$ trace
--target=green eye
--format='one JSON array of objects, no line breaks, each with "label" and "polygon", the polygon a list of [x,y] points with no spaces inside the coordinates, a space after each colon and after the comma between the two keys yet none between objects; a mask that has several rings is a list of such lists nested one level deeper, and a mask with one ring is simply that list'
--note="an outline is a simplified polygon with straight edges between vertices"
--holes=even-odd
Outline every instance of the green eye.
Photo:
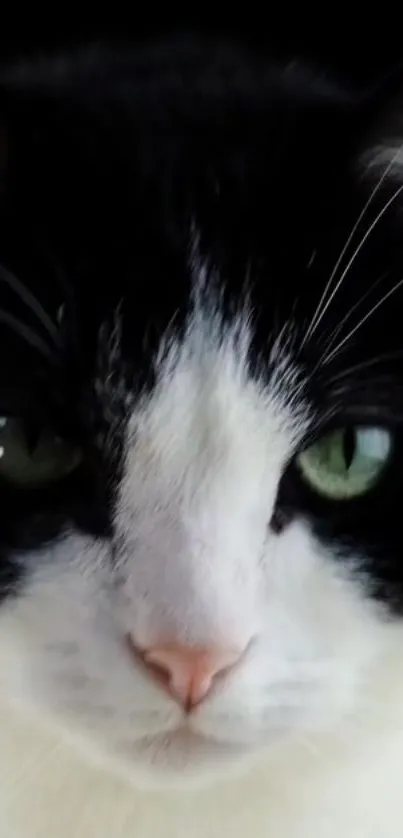
[{"label": "green eye", "polygon": [[360,496],[370,490],[376,483],[390,455],[392,444],[391,434],[383,428],[375,427],[357,427],[338,430],[326,436],[301,453],[297,459],[297,464],[305,481],[319,494],[335,500],[345,500]]},{"label": "green eye", "polygon": [[73,471],[80,462],[80,453],[77,449],[63,441],[50,431],[43,431],[35,441],[35,446],[29,446],[22,422],[18,418],[0,416],[0,476],[17,485],[32,488],[59,479]]}]

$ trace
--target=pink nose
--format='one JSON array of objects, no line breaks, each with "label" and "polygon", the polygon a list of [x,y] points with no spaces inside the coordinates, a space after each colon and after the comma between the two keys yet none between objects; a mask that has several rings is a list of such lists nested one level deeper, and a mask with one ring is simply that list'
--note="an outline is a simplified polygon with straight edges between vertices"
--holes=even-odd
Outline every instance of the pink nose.
[{"label": "pink nose", "polygon": [[213,687],[216,677],[223,674],[234,666],[243,654],[235,650],[212,647],[195,647],[173,643],[154,647],[140,651],[134,647],[145,665],[166,691],[189,712],[209,695]]}]

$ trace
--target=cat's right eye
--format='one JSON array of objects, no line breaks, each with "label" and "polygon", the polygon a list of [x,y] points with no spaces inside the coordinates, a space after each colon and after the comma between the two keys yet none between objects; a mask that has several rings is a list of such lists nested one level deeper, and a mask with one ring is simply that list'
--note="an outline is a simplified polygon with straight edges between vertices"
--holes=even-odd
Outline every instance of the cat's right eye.
[{"label": "cat's right eye", "polygon": [[12,483],[23,487],[32,488],[39,487],[68,475],[78,466],[81,460],[80,450],[64,441],[50,430],[42,430],[37,436],[33,445],[29,444],[23,423],[19,418],[0,416],[0,476]]},{"label": "cat's right eye", "polygon": [[301,475],[307,484],[319,494],[333,500],[347,500],[364,495],[377,483],[390,456],[392,448],[392,437],[389,431],[380,427],[366,427],[354,426],[349,428],[341,428],[322,438],[301,453],[297,459],[297,464]]}]

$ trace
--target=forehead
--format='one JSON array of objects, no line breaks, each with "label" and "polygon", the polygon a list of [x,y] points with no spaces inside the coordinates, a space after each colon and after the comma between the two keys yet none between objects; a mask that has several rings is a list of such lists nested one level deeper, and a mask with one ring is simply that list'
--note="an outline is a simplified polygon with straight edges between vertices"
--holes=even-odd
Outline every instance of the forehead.
[{"label": "forehead", "polygon": [[[298,333],[293,352],[297,354],[339,254],[364,201],[352,183],[349,153],[349,103],[313,76],[298,68],[258,68],[240,56],[196,52],[191,56],[156,52],[139,66],[133,61],[114,62],[98,57],[58,65],[57,84],[52,67],[31,73],[29,90],[20,95],[18,117],[10,129],[11,167],[1,235],[5,259],[53,312],[65,300],[54,275],[61,269],[78,316],[75,322],[82,366],[88,354],[88,369],[93,373],[100,348],[99,329],[105,321],[110,335],[117,306],[120,311],[119,353],[111,351],[113,341],[104,341],[104,374],[117,362],[128,364],[130,375],[149,368],[167,333],[183,337],[195,286],[208,279],[220,297],[220,309],[230,321],[246,297],[253,320],[251,352],[267,361],[273,343],[282,331]],[[311,370],[317,368],[326,349],[322,337],[330,334],[358,303],[384,267],[371,238],[334,297],[304,354],[296,359]],[[391,328],[382,330],[378,316],[369,318],[370,333],[359,331],[340,359],[354,365],[367,350],[369,333],[385,353],[394,351],[397,332],[396,307],[382,307],[382,320],[387,316]],[[12,84],[28,85],[23,70]]]},{"label": "forehead", "polygon": [[[172,283],[189,245],[189,229],[194,220],[214,261],[263,258],[270,244],[272,264],[308,259],[326,207],[333,210],[339,197],[348,133],[349,111],[341,96],[301,68],[258,67],[247,57],[224,50],[194,49],[153,52],[141,59],[113,60],[105,56],[85,57],[19,71],[11,86],[11,96],[18,94],[10,129],[10,197],[19,213],[53,239],[52,243],[84,278],[90,268],[99,270],[102,279],[112,271],[116,288],[125,293],[146,274],[148,283],[158,278],[160,291],[164,278]],[[293,248],[284,246],[292,236]]]}]

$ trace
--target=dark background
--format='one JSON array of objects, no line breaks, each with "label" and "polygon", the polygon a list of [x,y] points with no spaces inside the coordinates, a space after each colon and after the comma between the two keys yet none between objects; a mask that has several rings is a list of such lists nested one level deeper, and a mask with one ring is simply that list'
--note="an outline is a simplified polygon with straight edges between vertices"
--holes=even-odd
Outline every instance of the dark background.
[{"label": "dark background", "polygon": [[303,5],[303,13],[300,6],[265,4],[264,11],[256,11],[251,4],[243,3],[242,11],[216,6],[213,12],[197,13],[197,3],[193,8],[193,15],[175,12],[175,5],[169,7],[169,15],[160,10],[165,7],[151,3],[138,5],[132,1],[123,12],[112,3],[104,13],[81,6],[81,15],[64,12],[63,5],[58,5],[57,16],[48,11],[41,16],[39,6],[34,17],[26,7],[13,5],[13,19],[0,19],[0,64],[14,58],[86,42],[102,40],[138,43],[151,36],[188,31],[232,36],[256,49],[287,58],[305,58],[361,86],[376,82],[396,66],[403,63],[403,38],[399,21],[398,7],[378,2],[376,6],[353,4],[348,5],[327,3],[324,9]]}]

